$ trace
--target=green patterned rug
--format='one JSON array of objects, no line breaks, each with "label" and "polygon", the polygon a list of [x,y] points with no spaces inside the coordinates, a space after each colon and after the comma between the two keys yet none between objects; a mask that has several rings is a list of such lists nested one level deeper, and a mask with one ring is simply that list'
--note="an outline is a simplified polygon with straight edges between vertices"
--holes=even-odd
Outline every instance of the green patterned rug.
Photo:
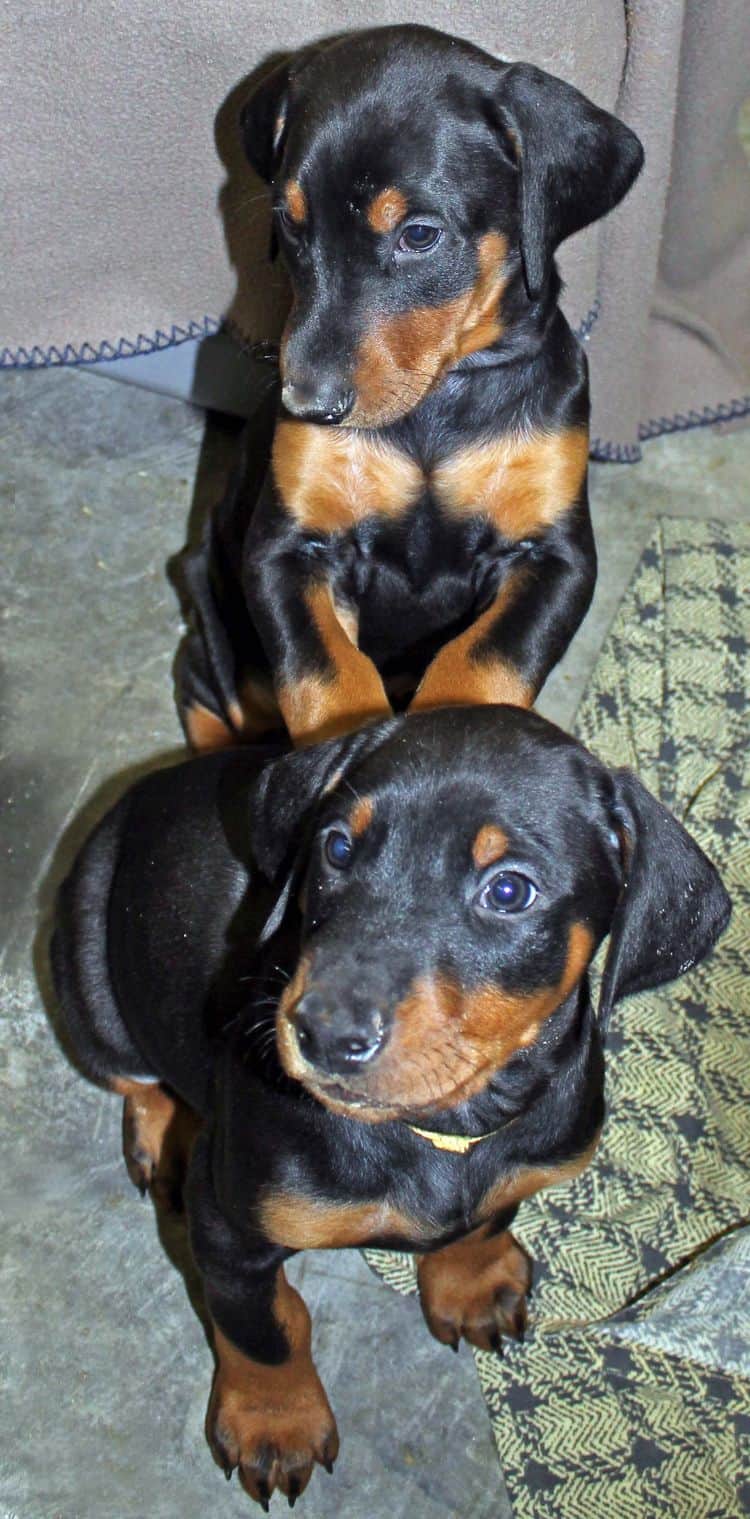
[{"label": "green patterned rug", "polygon": [[[664,517],[639,563],[579,710],[575,732],[609,765],[628,765],[681,818],[717,865],[735,902],[731,925],[707,963],[676,984],[629,998],[613,1014],[607,1046],[608,1116],[599,1150],[582,1177],[523,1204],[513,1230],[536,1260],[533,1312],[526,1344],[509,1346],[503,1359],[477,1350],[475,1357],[516,1519],[740,1519],[750,1513],[750,1226],[750,1145],[750,796],[747,723],[750,634],[750,526]],[[397,1291],[416,1290],[412,1258],[369,1251],[366,1258]]]}]

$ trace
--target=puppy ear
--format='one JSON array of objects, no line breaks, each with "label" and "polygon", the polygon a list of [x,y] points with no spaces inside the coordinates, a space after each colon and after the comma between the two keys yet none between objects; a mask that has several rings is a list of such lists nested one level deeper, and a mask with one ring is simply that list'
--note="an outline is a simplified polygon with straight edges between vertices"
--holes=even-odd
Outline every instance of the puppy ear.
[{"label": "puppy ear", "polygon": [[616,801],[612,821],[621,841],[624,880],[610,929],[609,947],[604,968],[599,1009],[600,1022],[604,1028],[613,1005],[620,997],[673,980],[704,959],[728,924],[732,903],[714,866],[674,816],[648,792],[632,773],[623,769],[613,774]]},{"label": "puppy ear", "polygon": [[402,724],[403,717],[377,723],[355,733],[293,752],[270,764],[264,769],[250,794],[250,840],[252,853],[263,874],[272,882],[297,854],[320,800],[352,765],[376,748]]},{"label": "puppy ear", "polygon": [[617,118],[594,105],[574,87],[529,64],[509,64],[492,103],[509,137],[520,172],[521,252],[527,293],[532,300],[540,297],[549,278],[555,250],[562,241],[612,210],[630,189],[643,164],[643,148],[637,136]]},{"label": "puppy ear", "polygon": [[265,182],[270,183],[280,160],[281,150],[287,122],[289,84],[292,67],[297,55],[288,54],[262,78],[242,107],[239,117],[240,132],[245,152],[250,164]]}]

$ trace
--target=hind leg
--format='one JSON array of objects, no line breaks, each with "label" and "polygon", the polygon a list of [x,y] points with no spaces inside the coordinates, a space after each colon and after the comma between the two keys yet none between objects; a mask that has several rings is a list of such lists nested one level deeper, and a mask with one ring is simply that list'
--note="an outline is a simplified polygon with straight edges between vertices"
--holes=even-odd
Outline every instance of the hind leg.
[{"label": "hind leg", "polygon": [[193,1141],[200,1126],[200,1119],[184,1102],[157,1082],[146,1083],[124,1078],[114,1078],[110,1084],[113,1091],[124,1097],[122,1130],[124,1158],[129,1177],[143,1196],[149,1191],[154,1199],[172,1211],[182,1211],[182,1188]]},{"label": "hind leg", "polygon": [[178,658],[175,674],[178,711],[189,744],[197,753],[208,752],[275,733],[284,734],[284,726],[270,678],[259,671],[236,676],[234,668],[225,668],[220,684],[214,674],[200,633],[194,632],[185,637]]}]

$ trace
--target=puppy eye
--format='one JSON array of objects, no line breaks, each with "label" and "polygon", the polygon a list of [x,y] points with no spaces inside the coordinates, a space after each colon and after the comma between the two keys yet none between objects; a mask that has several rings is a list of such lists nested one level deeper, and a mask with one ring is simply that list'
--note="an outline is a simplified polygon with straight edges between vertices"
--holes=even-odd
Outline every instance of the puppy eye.
[{"label": "puppy eye", "polygon": [[345,869],[350,863],[353,852],[353,844],[348,835],[342,831],[333,829],[326,837],[324,848],[325,857],[331,866],[339,870]]},{"label": "puppy eye", "polygon": [[435,247],[442,237],[442,229],[429,224],[415,223],[406,227],[399,238],[397,245],[398,251],[410,253],[424,253]]},{"label": "puppy eye", "polygon": [[532,905],[538,894],[533,882],[519,872],[500,872],[484,885],[479,898],[479,905],[492,912],[502,914],[512,914],[522,912]]},{"label": "puppy eye", "polygon": [[274,208],[276,217],[279,225],[288,239],[294,242],[299,241],[301,236],[301,229],[293,220],[283,205]]}]

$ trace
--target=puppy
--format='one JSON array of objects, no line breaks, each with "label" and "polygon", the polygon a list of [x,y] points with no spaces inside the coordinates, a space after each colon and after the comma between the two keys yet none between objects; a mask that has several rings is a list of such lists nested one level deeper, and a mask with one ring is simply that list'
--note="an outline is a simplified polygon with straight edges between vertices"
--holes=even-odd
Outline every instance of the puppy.
[{"label": "puppy", "polygon": [[609,212],[625,195],[642,166],[642,147],[630,129],[565,83],[528,64],[499,62],[471,44],[421,27],[402,26],[364,32],[293,54],[262,82],[243,109],[241,129],[250,162],[270,187],[275,238],[290,275],[294,299],[281,347],[281,412],[273,394],[250,422],[237,478],[184,570],[197,619],[178,666],[178,699],[188,737],[199,750],[284,727],[297,745],[349,730],[398,707],[507,702],[529,707],[585,615],[595,584],[596,559],[587,499],[589,397],[586,358],[557,305],[561,285],[553,257],[561,241]]},{"label": "puppy", "polygon": [[[335,1420],[310,1355],[310,1316],[282,1271],[285,1259],[302,1248],[373,1245],[419,1252],[419,1289],[427,1324],[441,1342],[499,1348],[502,1334],[522,1337],[531,1264],[508,1230],[521,1199],[578,1173],[594,1151],[604,1115],[601,1029],[618,997],[674,978],[704,957],[727,923],[730,903],[715,870],[680,824],[627,771],[610,772],[563,732],[523,709],[482,706],[393,718],[359,733],[269,761],[249,746],[194,759],[139,782],[98,826],[60,892],[53,969],[68,1032],[85,1072],[125,1097],[126,1160],[137,1184],[173,1187],[176,1141],[198,1123],[185,1196],[192,1242],[214,1328],[217,1368],[206,1422],[215,1460],[265,1506],[276,1487],[295,1500],[318,1461],[330,1469],[338,1448]],[[590,1001],[586,967],[606,934],[610,936],[597,1023]]]}]

